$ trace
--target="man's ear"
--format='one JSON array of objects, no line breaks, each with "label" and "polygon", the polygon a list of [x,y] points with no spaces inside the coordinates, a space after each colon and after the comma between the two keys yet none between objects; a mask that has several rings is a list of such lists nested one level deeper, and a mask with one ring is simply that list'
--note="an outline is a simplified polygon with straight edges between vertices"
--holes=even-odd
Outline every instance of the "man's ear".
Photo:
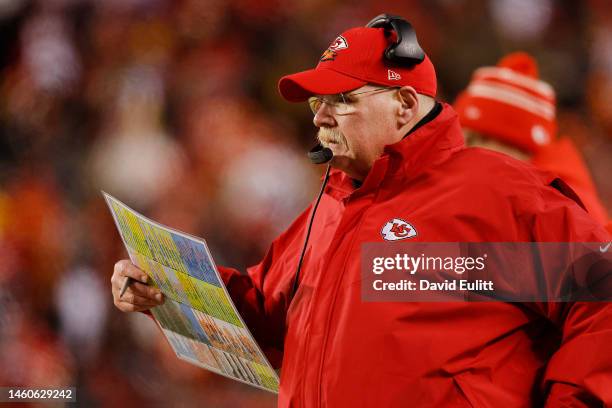
[{"label": "man's ear", "polygon": [[398,126],[401,127],[411,122],[417,115],[419,106],[419,102],[416,91],[413,87],[409,86],[402,86],[398,91],[398,97],[401,104],[400,105],[397,110],[398,116]]}]

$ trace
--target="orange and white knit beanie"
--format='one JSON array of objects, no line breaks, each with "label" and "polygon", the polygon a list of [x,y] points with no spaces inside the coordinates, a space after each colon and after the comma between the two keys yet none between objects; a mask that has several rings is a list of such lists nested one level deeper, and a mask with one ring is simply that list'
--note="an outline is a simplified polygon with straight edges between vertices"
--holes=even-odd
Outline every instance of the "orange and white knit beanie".
[{"label": "orange and white knit beanie", "polygon": [[502,58],[495,67],[481,67],[474,72],[470,84],[458,97],[454,105],[463,127],[475,130],[484,136],[493,138],[528,152],[533,153],[554,140],[557,131],[556,112],[556,99],[554,90],[551,85],[539,79],[537,62],[525,52],[514,52]]}]

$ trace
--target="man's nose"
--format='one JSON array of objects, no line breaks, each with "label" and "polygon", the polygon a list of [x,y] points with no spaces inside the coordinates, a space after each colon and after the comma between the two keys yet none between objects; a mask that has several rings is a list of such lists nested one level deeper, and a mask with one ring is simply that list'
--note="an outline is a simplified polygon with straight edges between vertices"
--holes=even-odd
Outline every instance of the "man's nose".
[{"label": "man's nose", "polygon": [[332,107],[327,103],[322,103],[317,112],[314,116],[313,121],[314,125],[319,128],[324,127],[335,127],[337,124],[333,115],[332,114]]}]

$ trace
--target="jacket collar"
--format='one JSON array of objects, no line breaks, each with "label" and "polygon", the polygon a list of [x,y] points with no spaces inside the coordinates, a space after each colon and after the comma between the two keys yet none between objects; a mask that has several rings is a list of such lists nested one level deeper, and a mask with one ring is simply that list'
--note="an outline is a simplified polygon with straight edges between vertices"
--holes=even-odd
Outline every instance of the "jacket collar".
[{"label": "jacket collar", "polygon": [[455,152],[464,148],[464,141],[457,114],[450,105],[443,103],[443,109],[436,118],[422,126],[397,143],[385,146],[382,156],[376,160],[361,187],[357,189],[352,185],[351,180],[343,171],[332,169],[326,192],[337,199],[341,199],[353,193],[358,194],[368,193],[378,187],[384,179],[401,176],[405,179],[413,179],[428,169],[446,160]]}]

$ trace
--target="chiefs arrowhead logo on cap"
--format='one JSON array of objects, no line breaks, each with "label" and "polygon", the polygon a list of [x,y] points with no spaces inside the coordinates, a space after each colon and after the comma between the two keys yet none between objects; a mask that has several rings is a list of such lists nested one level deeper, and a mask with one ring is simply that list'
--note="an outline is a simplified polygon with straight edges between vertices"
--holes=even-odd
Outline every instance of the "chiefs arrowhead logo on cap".
[{"label": "chiefs arrowhead logo on cap", "polygon": [[416,229],[412,225],[405,221],[398,218],[394,218],[386,223],[381,230],[381,234],[384,239],[388,241],[392,241],[410,238],[415,237],[417,234]]},{"label": "chiefs arrowhead logo on cap", "polygon": [[339,51],[339,50],[348,48],[348,44],[346,40],[343,36],[338,36],[332,43],[329,47],[330,50],[335,51]]},{"label": "chiefs arrowhead logo on cap", "polygon": [[321,56],[320,61],[325,61],[334,60],[337,54],[337,51],[348,48],[348,43],[343,36],[338,36]]}]

